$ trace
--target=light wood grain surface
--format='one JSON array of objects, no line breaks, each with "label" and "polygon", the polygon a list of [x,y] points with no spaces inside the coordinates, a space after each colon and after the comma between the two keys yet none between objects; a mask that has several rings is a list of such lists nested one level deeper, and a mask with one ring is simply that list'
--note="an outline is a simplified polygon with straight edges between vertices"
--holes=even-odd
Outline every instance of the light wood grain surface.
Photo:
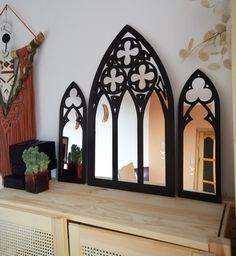
[{"label": "light wood grain surface", "polygon": [[208,251],[208,241],[213,238],[217,237],[220,230],[220,226],[224,210],[224,205],[180,198],[174,198],[131,192],[101,188],[84,185],[66,183],[54,181],[50,181],[50,190],[37,194],[28,193],[24,191],[5,188],[0,191],[0,205],[11,207],[16,207],[47,215],[62,217],[81,223],[149,238],[193,248]]}]

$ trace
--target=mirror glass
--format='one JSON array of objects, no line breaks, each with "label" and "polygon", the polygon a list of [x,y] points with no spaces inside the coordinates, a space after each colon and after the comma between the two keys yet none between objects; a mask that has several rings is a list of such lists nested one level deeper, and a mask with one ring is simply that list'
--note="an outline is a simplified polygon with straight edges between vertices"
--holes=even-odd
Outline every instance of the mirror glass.
[{"label": "mirror glass", "polygon": [[73,81],[67,89],[62,99],[60,109],[60,117],[59,140],[59,171],[58,180],[82,183],[85,181],[85,140],[86,118],[86,107],[84,98],[82,93],[77,85]]},{"label": "mirror glass", "polygon": [[163,65],[155,51],[145,39],[135,30],[127,25],[121,31],[110,45],[98,68],[94,79],[89,101],[89,146],[90,158],[88,170],[89,172],[88,181],[90,185],[94,185],[150,193],[174,196],[174,122],[173,97],[169,80]]},{"label": "mirror glass", "polygon": [[144,132],[144,173],[143,171],[144,179],[144,184],[155,184],[161,186],[165,186],[165,173],[166,175],[165,166],[165,120],[164,115],[160,101],[156,93],[153,92],[149,100],[145,110],[144,117],[144,128],[143,126]]},{"label": "mirror glass", "polygon": [[137,170],[138,166],[137,161],[138,157],[137,156],[137,115],[135,107],[133,100],[128,92],[126,92],[122,100],[121,106],[119,111],[118,124],[118,181],[132,182],[137,183]]},{"label": "mirror glass", "polygon": [[215,187],[216,183],[215,178],[216,177],[215,172],[215,133],[213,128],[211,124],[203,119],[208,115],[204,107],[200,105],[196,105],[190,114],[193,119],[184,129],[184,165],[183,169],[184,173],[184,190],[213,193],[214,195],[216,192]]},{"label": "mirror glass", "polygon": [[95,174],[96,178],[112,179],[112,120],[111,109],[108,101],[104,94],[100,100],[97,108],[96,117],[96,131],[95,152],[96,152],[95,157]]},{"label": "mirror glass", "polygon": [[219,189],[220,178],[219,173],[220,166],[219,143],[219,102],[218,95],[214,86],[207,76],[198,69],[189,79],[186,84],[181,95],[179,109],[180,107],[180,131],[182,139],[182,147],[181,152],[183,153],[182,157],[182,168],[181,172],[182,174],[183,194],[188,196],[201,197],[211,201],[220,200]]}]

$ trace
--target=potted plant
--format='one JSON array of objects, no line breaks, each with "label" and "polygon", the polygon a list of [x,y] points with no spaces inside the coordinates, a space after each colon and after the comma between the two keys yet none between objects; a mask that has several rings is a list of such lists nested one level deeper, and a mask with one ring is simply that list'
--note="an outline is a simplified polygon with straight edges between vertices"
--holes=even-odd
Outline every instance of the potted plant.
[{"label": "potted plant", "polygon": [[48,171],[49,157],[43,152],[39,152],[39,150],[38,146],[34,147],[28,147],[30,148],[24,150],[22,156],[24,162],[26,166],[25,177],[25,187],[27,192],[38,193],[43,191],[49,189],[49,175]]},{"label": "potted plant", "polygon": [[81,177],[82,173],[82,149],[75,144],[72,144],[71,149],[71,150],[68,155],[68,164],[69,170],[73,171],[77,176],[77,177]]}]

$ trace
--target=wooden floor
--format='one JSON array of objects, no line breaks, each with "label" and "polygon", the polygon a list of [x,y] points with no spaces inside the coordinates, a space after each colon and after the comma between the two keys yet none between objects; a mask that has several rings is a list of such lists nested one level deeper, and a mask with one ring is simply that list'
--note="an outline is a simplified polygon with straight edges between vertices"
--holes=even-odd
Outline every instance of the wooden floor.
[{"label": "wooden floor", "polygon": [[39,211],[44,214],[51,214],[65,217],[73,221],[140,236],[198,249],[204,250],[208,250],[208,240],[218,236],[225,205],[179,198],[174,198],[131,192],[101,188],[84,185],[66,183],[54,181],[50,181],[50,190],[37,194],[28,193],[24,191],[5,188],[0,191],[0,205],[8,205],[26,209],[32,211]]}]

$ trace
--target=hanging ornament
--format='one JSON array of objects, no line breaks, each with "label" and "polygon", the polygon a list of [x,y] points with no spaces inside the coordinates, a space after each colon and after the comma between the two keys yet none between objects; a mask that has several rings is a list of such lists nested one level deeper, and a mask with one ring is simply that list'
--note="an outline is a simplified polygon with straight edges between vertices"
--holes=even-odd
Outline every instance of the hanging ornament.
[{"label": "hanging ornament", "polygon": [[6,21],[4,21],[1,26],[1,34],[2,42],[6,44],[7,43],[10,41],[12,32],[12,28],[11,24]]},{"label": "hanging ornament", "polygon": [[12,32],[12,26],[8,21],[8,10],[7,6],[6,6],[3,11],[5,11],[5,19],[2,23],[0,27],[1,33],[1,39],[3,43],[4,48],[2,49],[4,53],[6,53],[9,47],[8,46],[9,41],[10,43]]}]

